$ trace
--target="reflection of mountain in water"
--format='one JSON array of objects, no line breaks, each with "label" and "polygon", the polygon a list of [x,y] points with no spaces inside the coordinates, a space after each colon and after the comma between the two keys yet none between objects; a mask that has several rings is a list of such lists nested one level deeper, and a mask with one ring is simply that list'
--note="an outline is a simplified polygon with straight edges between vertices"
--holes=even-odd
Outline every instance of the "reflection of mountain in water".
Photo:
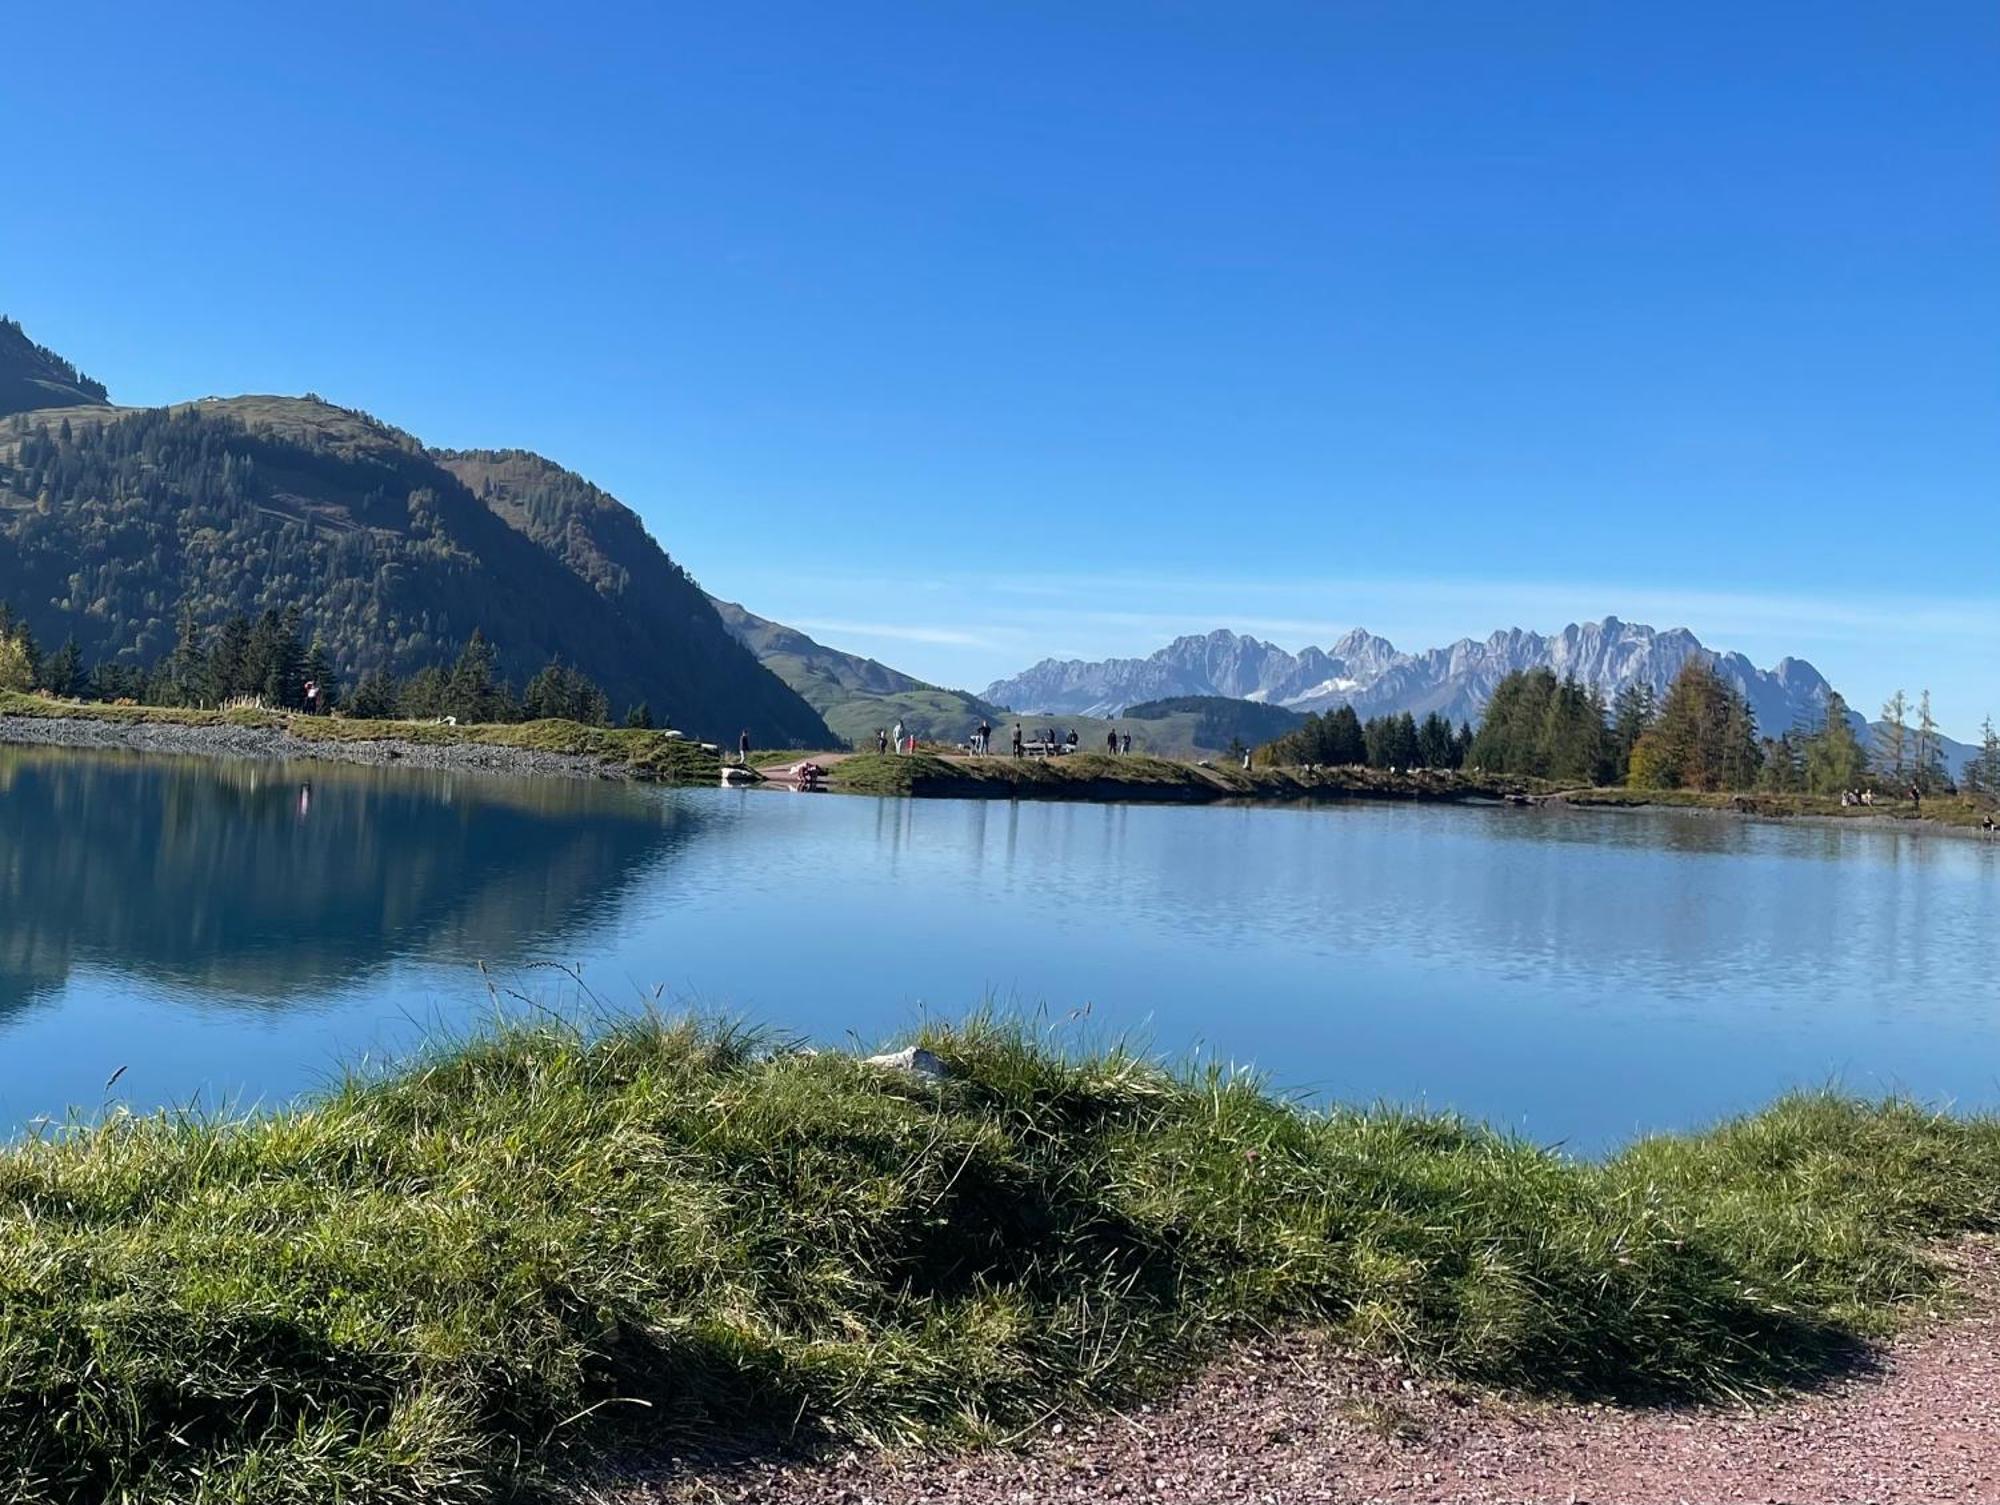
[{"label": "reflection of mountain in water", "polygon": [[394,957],[414,955],[507,963],[539,939],[578,928],[613,910],[631,880],[695,836],[702,817],[687,804],[605,784],[347,768],[159,759],[0,747],[0,1014],[61,986],[74,965],[133,972],[231,1002],[276,1005],[347,983]]}]

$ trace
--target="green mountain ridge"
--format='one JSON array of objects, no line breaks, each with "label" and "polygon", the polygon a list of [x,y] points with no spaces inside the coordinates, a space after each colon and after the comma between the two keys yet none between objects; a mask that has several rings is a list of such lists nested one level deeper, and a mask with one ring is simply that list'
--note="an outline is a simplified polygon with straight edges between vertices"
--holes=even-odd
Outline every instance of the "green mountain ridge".
[{"label": "green mountain ridge", "polygon": [[18,322],[0,316],[0,415],[49,408],[105,404],[109,397],[104,385],[80,374],[72,364],[52,350],[33,342]]},{"label": "green mountain ridge", "polygon": [[826,646],[803,632],[752,613],[739,604],[711,596],[710,601],[728,630],[770,670],[814,707],[840,739],[858,746],[871,745],[877,731],[890,729],[900,721],[910,733],[924,740],[954,742],[963,741],[983,718],[997,726],[1005,711],[968,693],[932,685],[875,660]]},{"label": "green mountain ridge", "polygon": [[[830,735],[819,715],[730,634],[697,584],[655,542],[630,510],[574,473],[525,451],[431,451],[408,432],[314,397],[244,396],[146,410],[109,406],[99,387],[8,324],[1,334],[0,481],[0,591],[48,646],[74,635],[87,658],[155,662],[172,648],[183,603],[206,628],[232,613],[296,606],[349,683],[372,669],[404,674],[449,660],[476,627],[494,644],[501,672],[518,684],[556,657],[596,679],[618,708],[645,701],[656,716],[694,734],[728,741],[746,727],[761,744],[825,745]],[[41,401],[68,386],[66,406]]]}]

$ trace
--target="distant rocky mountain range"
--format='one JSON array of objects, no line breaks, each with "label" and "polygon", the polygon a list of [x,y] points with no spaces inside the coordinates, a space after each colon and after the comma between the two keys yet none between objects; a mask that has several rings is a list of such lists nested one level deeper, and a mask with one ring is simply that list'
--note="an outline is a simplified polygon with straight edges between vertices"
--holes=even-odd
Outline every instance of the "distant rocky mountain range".
[{"label": "distant rocky mountain range", "polygon": [[[1225,630],[1181,637],[1147,658],[1047,661],[986,688],[984,699],[1026,713],[1110,716],[1132,703],[1172,696],[1220,695],[1318,712],[1348,703],[1364,718],[1407,711],[1476,723],[1498,682],[1512,671],[1546,668],[1597,688],[1609,699],[1629,686],[1645,682],[1661,693],[1686,661],[1699,654],[1746,697],[1764,734],[1822,721],[1831,686],[1812,664],[1789,657],[1764,670],[1739,653],[1712,651],[1686,628],[1660,630],[1611,618],[1569,626],[1552,635],[1513,629],[1416,653],[1402,652],[1384,638],[1357,629],[1325,648],[1309,647],[1293,654],[1271,643]],[[1947,758],[1956,771],[1973,750],[1947,742]]]}]

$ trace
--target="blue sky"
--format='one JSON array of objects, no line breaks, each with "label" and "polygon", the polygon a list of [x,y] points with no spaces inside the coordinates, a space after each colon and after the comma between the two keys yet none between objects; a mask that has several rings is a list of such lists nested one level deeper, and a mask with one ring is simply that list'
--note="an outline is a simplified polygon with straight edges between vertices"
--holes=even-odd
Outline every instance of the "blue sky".
[{"label": "blue sky", "polygon": [[1176,633],[1230,625],[1296,647],[1362,624],[1409,647],[1608,614],[1694,630],[1755,657],[1808,656],[1869,711],[1895,686],[1932,687],[1946,730],[1967,738],[2000,695],[2000,11],[1991,4],[1110,3],[101,5],[84,2],[12,15],[0,138],[9,144],[0,306],[133,403],[242,391],[323,392],[447,445],[524,445],[554,456],[623,497],[710,589],[932,678],[977,686],[1043,656],[1146,652]]}]

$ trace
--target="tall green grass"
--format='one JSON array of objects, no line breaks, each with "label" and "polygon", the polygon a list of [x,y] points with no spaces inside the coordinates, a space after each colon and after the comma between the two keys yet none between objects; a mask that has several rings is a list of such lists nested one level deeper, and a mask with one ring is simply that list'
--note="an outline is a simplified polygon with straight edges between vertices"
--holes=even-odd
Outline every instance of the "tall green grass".
[{"label": "tall green grass", "polygon": [[1795,1098],[1699,1137],[1651,1139],[1604,1163],[1579,1163],[1454,1120],[1386,1111],[1307,1114],[1224,1071],[1175,1075],[1118,1049],[1067,1060],[1016,1028],[980,1022],[925,1037],[953,1072],[939,1085],[828,1054],[770,1052],[746,1037],[649,1018],[592,1038],[555,1026],[465,1044],[297,1110],[242,1123],[119,1116],[0,1152],[0,1500],[241,1502],[456,1501],[527,1497],[611,1439],[682,1437],[755,1425],[876,1442],[982,1436],[1062,1406],[1106,1403],[1153,1387],[1247,1324],[1317,1324],[1444,1372],[1541,1391],[1703,1398],[1811,1380],[1937,1280],[1926,1244],[2000,1222],[2000,1124],[1823,1096]]}]

